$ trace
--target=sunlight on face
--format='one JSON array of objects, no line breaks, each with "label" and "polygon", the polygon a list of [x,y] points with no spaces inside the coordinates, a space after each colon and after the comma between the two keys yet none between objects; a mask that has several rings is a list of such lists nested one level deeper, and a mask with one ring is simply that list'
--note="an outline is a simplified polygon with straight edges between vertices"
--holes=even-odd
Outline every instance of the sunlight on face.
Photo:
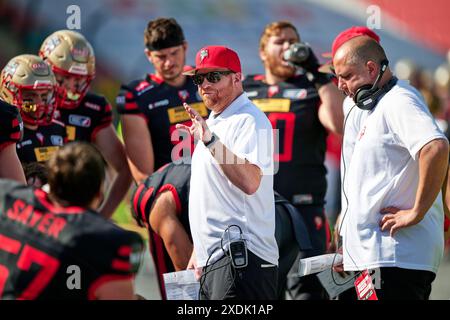
[{"label": "sunlight on face", "polygon": [[147,52],[148,56],[152,63],[155,69],[155,73],[166,81],[175,79],[181,76],[185,62],[185,45],[181,45],[172,47],[160,50],[150,51]]}]

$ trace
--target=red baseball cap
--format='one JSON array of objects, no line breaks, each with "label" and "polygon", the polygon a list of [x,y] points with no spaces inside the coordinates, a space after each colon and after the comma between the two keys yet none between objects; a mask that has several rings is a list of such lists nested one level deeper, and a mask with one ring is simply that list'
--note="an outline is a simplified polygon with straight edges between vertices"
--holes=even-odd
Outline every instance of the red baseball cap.
[{"label": "red baseball cap", "polygon": [[[332,46],[332,53],[326,53],[322,54],[322,56],[333,59],[337,51],[344,43],[353,38],[360,36],[368,36],[374,40],[379,43],[380,42],[380,38],[375,32],[368,28],[363,26],[354,26],[341,32],[334,40]],[[318,69],[320,71],[326,73],[331,73],[332,59]]]},{"label": "red baseball cap", "polygon": [[227,69],[236,73],[241,72],[241,65],[240,60],[236,52],[229,48],[222,46],[206,46],[199,50],[196,55],[196,63],[195,68],[192,69],[183,73],[185,75],[194,75],[197,71],[201,69],[214,68],[222,68]]}]

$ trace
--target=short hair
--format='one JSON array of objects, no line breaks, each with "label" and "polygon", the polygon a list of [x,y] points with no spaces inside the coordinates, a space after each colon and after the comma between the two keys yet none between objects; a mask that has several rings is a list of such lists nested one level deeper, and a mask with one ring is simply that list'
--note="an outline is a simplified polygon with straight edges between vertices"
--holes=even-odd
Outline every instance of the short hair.
[{"label": "short hair", "polygon": [[82,142],[72,142],[62,147],[50,157],[47,163],[48,177],[48,181],[50,188],[50,195],[61,201],[62,200],[70,205],[84,207],[88,206],[99,192],[105,177],[105,168],[102,156],[94,146],[88,143]]},{"label": "short hair", "polygon": [[157,18],[157,19],[149,21],[146,28],[144,32],[144,43],[146,48],[151,51],[163,49],[180,45],[185,41],[183,30],[174,18]]},{"label": "short hair", "polygon": [[283,21],[278,21],[270,23],[266,26],[262,33],[260,38],[259,47],[260,51],[264,50],[270,37],[275,35],[275,36],[280,34],[281,30],[288,28],[290,28],[294,30],[298,38],[298,40],[300,40],[300,36],[296,28],[291,22],[281,20]]},{"label": "short hair", "polygon": [[[365,64],[369,61],[373,61],[379,64],[383,61],[387,59],[386,54],[384,50],[380,44],[376,41],[372,39],[362,39],[361,44],[357,46],[351,51],[347,60],[347,63],[352,64],[361,64],[359,63]],[[358,38],[354,41],[360,41]]]},{"label": "short hair", "polygon": [[47,167],[42,163],[36,162],[32,162],[30,163],[22,163],[22,167],[25,175],[26,181],[32,179],[32,181],[36,181],[36,179],[39,179],[43,185],[47,184],[47,174],[48,176]]}]

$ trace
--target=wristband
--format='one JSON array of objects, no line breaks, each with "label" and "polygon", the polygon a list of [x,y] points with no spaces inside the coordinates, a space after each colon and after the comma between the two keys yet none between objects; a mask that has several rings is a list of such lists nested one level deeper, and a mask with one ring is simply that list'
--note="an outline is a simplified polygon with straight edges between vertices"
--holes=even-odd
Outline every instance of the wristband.
[{"label": "wristband", "polygon": [[217,135],[214,134],[216,133],[212,133],[212,135],[211,139],[207,142],[203,142],[206,148],[207,147],[209,150],[218,140],[219,142],[219,139]]}]

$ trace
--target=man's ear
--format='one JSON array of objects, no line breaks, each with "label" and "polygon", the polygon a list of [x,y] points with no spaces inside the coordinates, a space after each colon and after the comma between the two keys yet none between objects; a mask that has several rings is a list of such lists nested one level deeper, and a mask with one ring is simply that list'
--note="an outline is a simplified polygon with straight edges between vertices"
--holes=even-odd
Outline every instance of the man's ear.
[{"label": "man's ear", "polygon": [[150,50],[146,48],[144,51],[146,56],[147,56],[148,59],[151,64],[153,64],[151,53],[151,52]]},{"label": "man's ear", "polygon": [[105,193],[104,189],[105,187],[105,183],[102,183],[102,186],[92,200],[89,206],[88,207],[93,210],[98,210],[102,205],[105,199]]},{"label": "man's ear", "polygon": [[371,78],[375,79],[378,75],[380,70],[380,66],[376,63],[373,61],[369,60],[366,64],[366,67],[369,74]]},{"label": "man's ear", "polygon": [[233,81],[234,83],[238,83],[242,81],[243,79],[243,74],[241,72],[237,72],[236,74],[235,72],[235,77],[233,77]]},{"label": "man's ear", "polygon": [[185,51],[186,52],[187,52],[188,46],[188,45],[187,41],[183,41],[183,42],[182,46]]},{"label": "man's ear", "polygon": [[259,50],[259,54],[260,58],[261,59],[264,64],[267,59],[267,55],[265,51],[266,50]]}]

